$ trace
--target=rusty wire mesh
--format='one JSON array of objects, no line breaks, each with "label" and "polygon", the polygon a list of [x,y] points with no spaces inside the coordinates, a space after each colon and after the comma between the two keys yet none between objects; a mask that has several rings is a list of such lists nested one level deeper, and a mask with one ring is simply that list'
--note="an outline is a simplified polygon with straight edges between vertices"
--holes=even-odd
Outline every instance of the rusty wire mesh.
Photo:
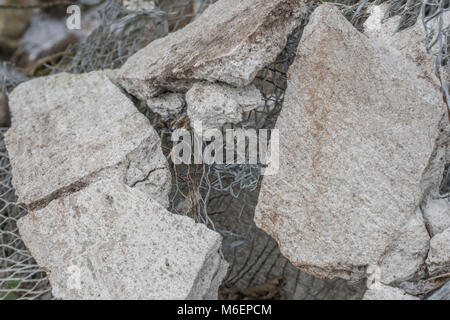
[{"label": "rusty wire mesh", "polygon": [[[175,165],[170,162],[173,178],[170,212],[188,215],[222,234],[224,238],[223,253],[230,265],[229,273],[220,291],[221,299],[255,298],[298,299],[345,299],[360,298],[365,287],[363,283],[351,283],[341,280],[320,280],[295,269],[281,254],[275,241],[253,224],[254,209],[258,199],[260,180],[260,165]],[[52,73],[65,72],[79,73],[102,69],[112,69],[120,67],[128,57],[152,41],[184,26],[215,0],[155,1],[155,9],[131,11],[111,0],[102,12],[100,25],[85,42],[76,45],[55,65],[47,65]],[[16,225],[17,220],[27,212],[15,204],[16,199],[11,184],[11,175],[9,161],[3,138],[6,129],[1,129],[0,137],[0,299],[51,299],[49,283],[44,272],[40,271],[20,239]],[[265,101],[265,105],[246,114],[245,120],[237,126],[245,128],[273,128],[281,108],[287,83],[286,74],[294,58],[306,21],[290,36],[286,47],[276,60],[259,73],[254,83],[260,89]],[[406,1],[390,0],[390,16],[402,15],[399,31],[412,25],[419,19],[426,25],[441,18],[444,11],[448,10],[448,0],[410,0]],[[435,35],[431,29],[427,34],[427,46],[435,56],[435,70],[443,83],[444,91],[448,95],[447,75],[448,43],[448,29],[443,22]],[[137,106],[149,119],[160,134],[166,155],[172,148],[170,137],[173,128],[186,118],[186,109],[163,124],[142,102],[136,101]],[[360,30],[372,6],[384,1],[354,0],[337,0],[337,4],[345,16]],[[0,69],[0,85],[6,92],[25,79],[3,76]],[[311,13],[320,2],[309,1]]]}]

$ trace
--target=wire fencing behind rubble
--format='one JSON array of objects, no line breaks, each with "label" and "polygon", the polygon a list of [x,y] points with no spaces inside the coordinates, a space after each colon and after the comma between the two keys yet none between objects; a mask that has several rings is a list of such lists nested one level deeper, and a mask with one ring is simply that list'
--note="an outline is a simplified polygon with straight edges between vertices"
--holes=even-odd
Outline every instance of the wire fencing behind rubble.
[{"label": "wire fencing behind rubble", "polygon": [[[340,280],[320,280],[297,270],[282,256],[275,241],[261,230],[257,229],[253,222],[253,213],[257,202],[261,178],[261,165],[175,165],[171,163],[173,182],[170,211],[179,214],[188,215],[224,235],[223,253],[230,265],[229,273],[219,294],[225,299],[256,298],[331,299],[359,298],[364,288],[363,283],[353,284]],[[132,11],[125,8],[116,1],[110,0],[100,14],[101,24],[85,41],[69,48],[66,55],[55,65],[46,65],[51,73],[65,72],[82,73],[97,70],[118,68],[134,53],[152,41],[186,25],[215,0],[155,1],[154,9]],[[51,299],[50,287],[45,273],[40,270],[20,239],[16,224],[18,218],[26,214],[26,210],[16,205],[16,198],[11,183],[11,170],[3,136],[7,129],[0,129],[0,299]],[[287,83],[286,74],[295,56],[302,33],[307,20],[289,37],[286,47],[276,60],[259,72],[254,83],[260,90],[264,99],[264,105],[246,114],[245,119],[238,127],[261,129],[272,129],[281,110]],[[405,1],[391,0],[389,14],[402,16],[399,30],[412,26],[419,18],[426,27],[438,18],[441,24],[438,30],[427,29],[427,47],[435,57],[435,70],[443,85],[444,95],[448,97],[448,28],[442,21],[442,14],[448,10],[448,0],[411,0]],[[343,0],[336,3],[344,14],[360,31],[372,5],[383,2],[364,0]],[[12,65],[4,63],[0,67],[0,86],[6,94],[27,78],[14,70]],[[136,102],[141,111],[146,115],[161,135],[164,153],[169,154],[172,146],[170,140],[171,126],[163,126],[143,102]],[[185,109],[170,122],[175,125],[187,117]],[[319,1],[310,1],[310,12],[318,5]]]}]

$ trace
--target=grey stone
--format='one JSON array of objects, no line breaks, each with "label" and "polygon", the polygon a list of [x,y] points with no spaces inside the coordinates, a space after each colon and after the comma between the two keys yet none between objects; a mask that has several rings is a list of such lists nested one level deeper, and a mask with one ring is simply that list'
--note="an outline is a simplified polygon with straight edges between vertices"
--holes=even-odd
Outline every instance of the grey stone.
[{"label": "grey stone", "polygon": [[221,244],[221,235],[187,217],[171,214],[158,203],[143,193],[114,180],[102,180],[91,185],[87,188],[50,202],[44,209],[32,212],[18,221],[20,235],[41,268],[47,272],[51,284],[54,297],[61,299],[199,299],[217,297],[217,288],[227,264],[221,260],[218,250]]},{"label": "grey stone", "polygon": [[148,107],[154,112],[159,114],[165,118],[176,115],[181,112],[185,104],[185,102],[182,94],[174,93],[169,93],[156,97],[148,99],[147,102]]},{"label": "grey stone", "polygon": [[434,197],[430,195],[427,199],[426,203],[423,206],[423,211],[424,217],[432,235],[433,236],[438,234],[442,232],[446,229],[450,227],[450,205],[449,200],[444,198],[440,198],[438,195]]},{"label": "grey stone", "polygon": [[115,177],[130,186],[135,187],[148,194],[165,206],[168,206],[168,195],[171,185],[171,178],[167,162],[162,152],[158,135],[149,122],[135,107],[131,101],[101,71],[82,75],[62,74],[36,79],[21,84],[11,93],[9,102],[13,125],[6,135],[6,142],[10,157],[13,175],[12,182],[16,190],[18,201],[32,209],[45,206],[48,202],[63,195],[80,189],[99,179]]},{"label": "grey stone", "polygon": [[384,285],[380,283],[375,283],[368,289],[364,295],[363,300],[420,300],[413,296],[407,294],[401,289],[388,286]]},{"label": "grey stone", "polygon": [[[276,239],[283,254],[298,268],[319,277],[340,277],[354,280],[366,277],[366,266],[377,266],[395,243],[404,226],[414,217],[416,209],[429,189],[440,180],[443,164],[439,156],[434,166],[437,170],[430,172],[430,163],[435,161],[436,149],[441,148],[440,128],[448,121],[437,78],[422,78],[423,72],[419,66],[406,59],[400,51],[389,50],[356,30],[333,5],[321,5],[313,14],[303,34],[296,58],[289,71],[288,86],[282,111],[277,123],[280,134],[280,171],[276,174],[264,177],[255,217],[256,224]],[[418,224],[414,234],[424,229]],[[413,262],[416,266],[416,259],[408,260],[404,263]]]},{"label": "grey stone", "polygon": [[428,300],[450,300],[450,281],[447,282],[447,283],[437,290],[431,295],[426,299]]},{"label": "grey stone", "polygon": [[196,132],[200,134],[200,129],[197,123],[200,123],[204,131],[211,129],[221,128],[226,123],[240,123],[243,119],[243,113],[256,108],[261,104],[262,96],[260,92],[253,84],[242,88],[238,88],[223,84],[211,83],[197,83],[186,93],[187,112],[191,122],[191,125]]},{"label": "grey stone", "polygon": [[380,267],[380,282],[387,284],[394,282],[400,282],[412,278],[417,275],[417,272],[424,263],[428,253],[429,247],[429,242],[430,238],[423,221],[421,210],[416,209],[416,215],[413,215],[404,227],[398,234],[381,260]]},{"label": "grey stone", "polygon": [[127,61],[121,69],[116,80],[125,90],[141,99],[146,100],[164,91],[188,90],[195,80],[206,80],[212,82],[223,82],[239,87],[246,86],[253,81],[258,71],[268,64],[274,61],[285,45],[289,34],[297,27],[306,16],[307,9],[306,1],[276,0],[271,1],[261,0],[220,0],[214,4],[210,5],[201,16],[182,29],[163,38],[154,41],[131,57]]},{"label": "grey stone", "polygon": [[430,250],[426,262],[428,269],[429,274],[433,276],[442,273],[450,272],[450,227],[442,232],[436,235],[431,239],[430,244]]}]

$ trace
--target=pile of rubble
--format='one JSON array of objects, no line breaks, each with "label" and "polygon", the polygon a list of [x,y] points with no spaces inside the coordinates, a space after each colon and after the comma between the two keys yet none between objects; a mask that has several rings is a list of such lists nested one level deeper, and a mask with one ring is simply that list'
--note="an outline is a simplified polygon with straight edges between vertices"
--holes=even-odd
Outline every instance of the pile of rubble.
[{"label": "pile of rubble", "polygon": [[[250,83],[258,71],[275,58],[284,47],[288,36],[301,21],[306,11],[304,2],[294,5],[289,1],[219,1],[197,20],[183,29],[151,44],[133,57],[118,71],[104,71],[78,75],[64,73],[32,80],[19,85],[10,95],[12,125],[6,136],[18,202],[31,211],[18,222],[20,234],[41,268],[47,271],[55,298],[119,298],[190,299],[217,298],[217,290],[226,274],[227,264],[219,255],[221,236],[186,217],[170,214],[167,210],[171,179],[167,162],[162,153],[160,139],[148,121],[121,90],[120,86],[132,95],[149,100],[149,106],[160,105],[159,110],[167,113],[190,100],[198,108],[211,106],[197,101],[199,87],[207,88],[212,96],[222,95],[226,105],[229,98],[240,113],[260,103],[261,95]],[[227,42],[216,38],[216,23],[228,24]],[[66,281],[72,270],[79,270],[79,284]],[[216,42],[218,47],[206,54],[204,48],[198,48],[198,43],[209,44]],[[255,29],[248,29],[248,23],[251,18],[261,21],[274,20],[268,24],[255,24]],[[219,83],[221,74],[229,74],[230,84]],[[186,40],[187,35],[202,35],[195,38]],[[141,70],[149,71],[142,80]],[[242,88],[234,88],[231,84],[242,84]],[[163,69],[158,60],[168,63]],[[166,55],[171,49],[174,53],[167,59]],[[209,85],[201,81],[218,81]],[[155,70],[148,68],[156,62]],[[206,65],[200,72],[199,64]],[[229,61],[221,59],[226,54]],[[195,66],[185,62],[195,61]]]},{"label": "pile of rubble", "polygon": [[[158,134],[133,103],[130,96],[146,102],[153,112],[168,117],[186,107],[191,123],[202,122],[203,129],[221,128],[224,123],[241,123],[243,113],[258,107],[263,99],[253,83],[256,74],[282,51],[289,35],[307,19],[308,9],[305,1],[221,0],[211,6],[197,19],[182,29],[152,43],[132,56],[121,69],[74,75],[64,73],[28,81],[18,86],[10,95],[12,122],[6,141],[13,170],[13,181],[19,201],[31,211],[18,224],[21,236],[38,263],[48,273],[55,298],[96,299],[206,299],[217,298],[217,290],[227,272],[228,265],[220,255],[221,236],[188,218],[168,212],[171,177]],[[332,4],[323,4],[316,9],[304,31],[295,60],[290,69],[284,105],[276,126],[280,133],[280,171],[276,174],[264,177],[254,222],[278,242],[281,252],[295,267],[320,278],[370,279],[365,299],[416,299],[398,287],[404,282],[450,272],[450,205],[438,192],[445,164],[449,162],[447,146],[450,129],[447,106],[442,97],[441,85],[432,71],[432,56],[425,51],[423,26],[419,24],[401,32],[396,32],[397,18],[386,18],[386,6],[375,6],[362,33],[355,29]]]}]

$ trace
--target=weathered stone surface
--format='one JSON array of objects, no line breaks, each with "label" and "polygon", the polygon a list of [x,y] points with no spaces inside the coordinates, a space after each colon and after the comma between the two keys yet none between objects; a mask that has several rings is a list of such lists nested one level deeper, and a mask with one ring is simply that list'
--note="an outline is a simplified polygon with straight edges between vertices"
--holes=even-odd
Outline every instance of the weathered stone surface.
[{"label": "weathered stone surface", "polygon": [[430,250],[426,261],[428,269],[430,275],[436,275],[442,273],[450,272],[450,227],[442,232],[436,235],[431,239],[430,244]]},{"label": "weathered stone surface", "polygon": [[9,101],[12,118],[12,126],[5,136],[10,157],[13,175],[13,182],[19,202],[32,208],[44,206],[48,202],[74,190],[78,190],[95,181],[105,177],[115,177],[130,186],[135,187],[148,194],[167,207],[171,180],[167,162],[161,150],[159,137],[146,118],[139,113],[131,101],[102,72],[94,72],[80,75],[63,74],[32,80],[19,85],[12,93]]},{"label": "weathered stone surface", "polygon": [[[46,270],[52,286],[53,294],[56,298],[69,299],[201,299],[206,297],[217,298],[217,290],[226,269],[226,263],[221,260],[218,250],[221,244],[221,235],[208,229],[204,225],[195,223],[191,218],[171,214],[158,203],[143,193],[114,180],[102,180],[91,185],[83,190],[55,200],[42,210],[32,212],[18,221],[20,235],[42,269]],[[76,274],[81,275],[77,287]]]},{"label": "weathered stone surface", "polygon": [[178,114],[181,111],[185,104],[185,102],[182,94],[174,93],[169,93],[160,96],[148,99],[147,102],[148,107],[154,112],[159,114],[164,117],[167,117]]},{"label": "weathered stone surface", "polygon": [[447,283],[437,290],[429,297],[428,296],[427,300],[450,300],[450,281],[447,282]]},{"label": "weathered stone surface", "polygon": [[450,205],[448,199],[440,198],[438,195],[434,197],[430,196],[427,200],[423,207],[424,218],[428,226],[432,236],[436,235],[442,232],[446,229],[450,227]]},{"label": "weathered stone surface", "polygon": [[387,284],[394,282],[398,282],[413,278],[424,263],[428,253],[429,247],[429,242],[430,238],[424,224],[421,211],[418,208],[415,215],[413,215],[389,247],[386,253],[383,257],[380,264],[380,282]]},{"label": "weathered stone surface", "polygon": [[407,294],[401,289],[388,286],[384,285],[380,283],[375,283],[367,290],[362,300],[420,300],[413,296]]},{"label": "weathered stone surface", "polygon": [[209,83],[197,83],[186,93],[187,112],[193,128],[196,132],[200,133],[200,129],[195,125],[200,122],[204,131],[217,128],[219,129],[226,123],[240,123],[243,119],[243,113],[254,109],[260,105],[262,100],[262,96],[260,92],[253,84],[242,88],[238,88],[223,84]]},{"label": "weathered stone surface", "polygon": [[283,254],[297,267],[318,277],[341,277],[349,279],[359,279],[365,276],[367,265],[378,265],[395,244],[399,234],[415,214],[416,209],[432,181],[428,168],[438,146],[442,122],[446,121],[446,111],[436,79],[422,77],[423,73],[420,67],[406,59],[401,52],[388,50],[359,32],[331,5],[321,5],[312,15],[309,25],[305,28],[296,59],[289,71],[288,87],[282,111],[277,123],[280,134],[280,173],[264,177],[255,217],[256,224],[276,239]]},{"label": "weathered stone surface", "polygon": [[299,25],[306,14],[306,6],[305,1],[277,0],[272,1],[260,0],[221,0],[209,6],[200,17],[179,31],[170,34],[164,38],[154,41],[131,57],[122,68],[116,81],[130,93],[143,100],[153,97],[163,90],[175,91],[180,90],[188,90],[194,80],[206,80],[212,82],[223,82],[240,87],[245,86],[251,83],[259,70],[274,60],[284,47],[286,43],[288,35]]}]

